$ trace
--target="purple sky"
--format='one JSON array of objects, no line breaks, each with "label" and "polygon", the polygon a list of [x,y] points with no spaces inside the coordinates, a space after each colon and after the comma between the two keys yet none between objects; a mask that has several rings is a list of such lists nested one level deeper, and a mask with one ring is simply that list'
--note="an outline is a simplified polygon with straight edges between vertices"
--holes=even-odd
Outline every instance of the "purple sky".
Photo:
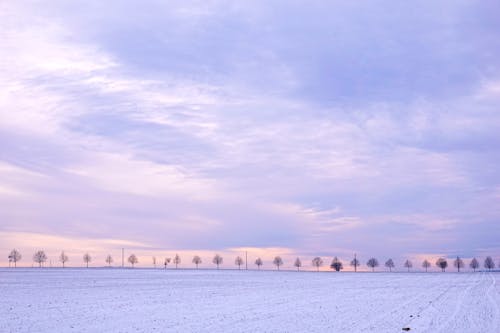
[{"label": "purple sky", "polygon": [[349,257],[356,251],[361,256],[405,258],[424,254],[473,256],[500,255],[500,37],[500,4],[496,1],[452,1],[404,2],[368,1],[290,2],[188,1],[70,1],[3,1],[0,6],[0,249],[5,254],[13,247],[22,248],[27,262],[36,247],[47,248],[55,257],[62,248],[76,253],[114,251],[124,246],[143,255],[176,251],[237,252],[234,248],[252,248],[271,253]]}]

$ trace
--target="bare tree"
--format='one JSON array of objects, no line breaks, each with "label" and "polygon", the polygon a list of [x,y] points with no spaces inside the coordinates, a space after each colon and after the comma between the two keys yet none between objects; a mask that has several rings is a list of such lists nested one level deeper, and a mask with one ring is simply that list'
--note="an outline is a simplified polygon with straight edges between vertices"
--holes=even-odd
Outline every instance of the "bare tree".
[{"label": "bare tree", "polygon": [[395,266],[395,265],[392,259],[391,258],[389,259],[385,262],[385,265],[388,269],[389,267],[390,272],[392,272],[392,270]]},{"label": "bare tree", "polygon": [[181,259],[179,255],[177,254],[176,254],[173,260],[174,265],[175,264],[177,270],[179,264],[181,263]]},{"label": "bare tree", "polygon": [[63,268],[65,267],[65,263],[69,261],[69,258],[64,252],[63,250],[60,255],[59,260],[62,264]]},{"label": "bare tree", "polygon": [[110,268],[112,263],[113,263],[113,259],[111,255],[108,254],[105,260],[105,261],[108,265]]},{"label": "bare tree", "polygon": [[19,251],[15,249],[13,249],[8,256],[9,264],[9,268],[12,261],[13,262],[16,269],[17,265],[17,262],[21,260],[22,257]]},{"label": "bare tree", "polygon": [[427,272],[429,267],[431,267],[431,263],[426,259],[425,259],[422,264],[422,267],[425,268],[426,273]]},{"label": "bare tree", "polygon": [[360,266],[360,263],[356,256],[356,255],[355,253],[354,258],[350,263],[350,265],[354,267],[354,271],[357,272],[357,267]]},{"label": "bare tree", "polygon": [[263,262],[261,258],[257,258],[255,262],[255,263],[258,267],[259,271],[260,269],[260,268],[263,264]]},{"label": "bare tree", "polygon": [[439,258],[436,262],[436,266],[440,268],[441,268],[442,272],[445,272],[446,268],[447,268],[448,264],[447,260],[443,258]]},{"label": "bare tree", "polygon": [[457,257],[454,261],[454,267],[457,268],[457,271],[460,272],[460,269],[464,267],[464,263],[462,259],[457,256]]},{"label": "bare tree", "polygon": [[153,255],[152,260],[154,268],[156,268],[156,257],[154,256]]},{"label": "bare tree", "polygon": [[33,261],[39,264],[39,267],[42,267],[42,265],[47,259],[47,257],[44,251],[42,250],[38,250],[33,256]]},{"label": "bare tree", "polygon": [[338,272],[343,269],[343,265],[341,261],[339,261],[337,257],[334,257],[330,266],[333,269],[337,272]]},{"label": "bare tree", "polygon": [[235,265],[239,266],[238,267],[239,270],[240,268],[240,266],[244,263],[243,259],[239,256],[237,256],[235,260]]},{"label": "bare tree", "polygon": [[495,264],[493,260],[489,255],[485,260],[484,263],[484,267],[488,269],[489,270],[490,270],[495,268]]},{"label": "bare tree", "polygon": [[474,271],[475,272],[479,267],[479,263],[477,259],[475,258],[473,258],[470,263],[470,269],[471,267]]},{"label": "bare tree", "polygon": [[136,254],[132,254],[128,257],[128,261],[132,266],[133,269],[134,267],[134,265],[138,263],[138,258],[134,255]]},{"label": "bare tree", "polygon": [[171,261],[171,258],[165,258],[164,263],[164,269],[166,270],[168,265]]},{"label": "bare tree", "polygon": [[216,254],[213,259],[212,261],[215,265],[216,263],[217,269],[219,269],[219,265],[223,263],[223,258],[218,254]]},{"label": "bare tree", "polygon": [[87,253],[85,255],[84,253],[83,260],[85,264],[86,262],[86,266],[88,269],[89,264],[92,260],[91,256]]},{"label": "bare tree", "polygon": [[317,271],[319,271],[319,266],[320,268],[323,264],[323,260],[319,257],[315,257],[312,261],[312,265],[317,268]]},{"label": "bare tree", "polygon": [[300,258],[297,257],[295,260],[294,265],[297,269],[297,271],[299,271],[301,266],[302,266],[302,264]]},{"label": "bare tree", "polygon": [[406,260],[404,264],[404,267],[407,268],[408,272],[411,270],[409,269],[413,267],[413,266],[412,262],[410,260]]},{"label": "bare tree", "polygon": [[370,258],[367,262],[367,266],[371,268],[372,268],[372,272],[374,271],[375,267],[378,267],[379,265],[378,260],[375,258]]},{"label": "bare tree", "polygon": [[192,260],[192,262],[196,265],[196,269],[198,269],[198,266],[201,262],[202,264],[202,262],[201,258],[197,255],[195,255]]},{"label": "bare tree", "polygon": [[281,257],[280,256],[276,256],[273,261],[273,263],[277,268],[277,270],[279,270],[281,265],[283,265],[283,261]]}]

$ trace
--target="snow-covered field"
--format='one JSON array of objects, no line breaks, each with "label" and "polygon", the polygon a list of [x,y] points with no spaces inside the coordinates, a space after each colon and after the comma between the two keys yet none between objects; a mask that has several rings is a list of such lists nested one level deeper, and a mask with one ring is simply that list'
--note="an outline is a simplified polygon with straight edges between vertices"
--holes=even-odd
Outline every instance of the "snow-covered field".
[{"label": "snow-covered field", "polygon": [[500,273],[334,273],[249,271],[114,269],[19,269],[0,269],[0,332],[223,332],[402,332],[402,327],[410,327],[411,332],[500,332]]}]

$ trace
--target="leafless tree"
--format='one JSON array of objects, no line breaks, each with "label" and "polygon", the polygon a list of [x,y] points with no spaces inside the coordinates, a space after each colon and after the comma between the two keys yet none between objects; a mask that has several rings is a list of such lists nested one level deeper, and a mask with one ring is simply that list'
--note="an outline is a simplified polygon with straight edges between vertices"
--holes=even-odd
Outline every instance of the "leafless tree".
[{"label": "leafless tree", "polygon": [[315,257],[312,261],[312,265],[317,268],[317,271],[319,271],[319,266],[320,268],[323,264],[323,260],[319,257]]},{"label": "leafless tree", "polygon": [[136,254],[132,254],[128,257],[128,261],[132,266],[133,269],[134,267],[134,265],[138,263],[138,258],[134,255]]},{"label": "leafless tree", "polygon": [[337,272],[338,272],[343,269],[343,265],[341,261],[339,261],[337,257],[334,257],[330,266],[333,269]]},{"label": "leafless tree", "polygon": [[168,265],[171,261],[171,258],[165,258],[164,263],[164,267],[166,270]]},{"label": "leafless tree", "polygon": [[223,263],[223,258],[218,254],[216,254],[213,259],[214,260],[212,260],[215,265],[216,263],[217,269],[219,269],[219,265]]},{"label": "leafless tree", "polygon": [[454,261],[454,267],[457,268],[457,271],[460,272],[460,269],[464,267],[464,263],[462,259],[457,256],[457,257]]},{"label": "leafless tree", "polygon": [[413,267],[413,266],[412,262],[410,260],[406,260],[404,264],[404,267],[407,268],[408,272],[411,270],[409,269]]},{"label": "leafless tree", "polygon": [[273,263],[277,268],[279,270],[281,265],[283,265],[283,261],[281,257],[280,256],[276,256],[273,261]]},{"label": "leafless tree", "polygon": [[260,268],[263,264],[263,262],[261,258],[257,258],[255,262],[255,263],[258,267],[259,271],[260,269]]},{"label": "leafless tree", "polygon": [[300,258],[297,257],[295,260],[294,265],[297,269],[297,271],[299,271],[301,266],[302,266],[302,264]]},{"label": "leafless tree", "polygon": [[83,260],[85,264],[86,262],[86,266],[88,269],[89,264],[92,260],[91,256],[87,253],[85,255],[84,253]]},{"label": "leafless tree", "polygon": [[113,263],[113,259],[111,255],[108,254],[105,260],[105,261],[108,265],[110,268],[112,263]]},{"label": "leafless tree", "polygon": [[33,261],[39,264],[39,267],[42,267],[42,265],[47,259],[47,257],[44,251],[42,250],[38,250],[33,256]]},{"label": "leafless tree", "polygon": [[350,263],[350,265],[354,267],[354,271],[357,272],[357,267],[360,266],[360,263],[356,256],[356,255],[355,253],[354,258]]},{"label": "leafless tree", "polygon": [[375,267],[378,267],[379,265],[378,260],[375,258],[370,258],[367,263],[367,266],[371,268],[372,268],[372,272],[374,271]]},{"label": "leafless tree", "polygon": [[69,258],[64,252],[63,250],[60,255],[59,260],[62,264],[63,268],[65,267],[65,263],[69,261]]},{"label": "leafless tree", "polygon": [[395,266],[395,265],[392,259],[391,258],[389,259],[385,262],[385,265],[388,269],[389,267],[390,272],[392,272],[392,270]]},{"label": "leafless tree", "polygon": [[426,273],[427,272],[429,267],[431,267],[431,263],[426,259],[425,259],[422,264],[422,267],[425,268]]},{"label": "leafless tree", "polygon": [[448,264],[447,260],[443,258],[439,258],[436,262],[436,266],[440,268],[441,268],[442,272],[445,272],[446,268],[447,268]]},{"label": "leafless tree", "polygon": [[16,269],[17,265],[17,262],[21,260],[22,257],[19,251],[15,249],[13,249],[10,253],[8,257],[9,263],[9,268],[12,261],[13,262]]},{"label": "leafless tree", "polygon": [[154,268],[156,268],[156,257],[154,256],[153,255],[152,260]]},{"label": "leafless tree", "polygon": [[479,267],[479,263],[477,259],[475,258],[473,258],[470,263],[470,269],[471,267],[474,271],[475,272]]},{"label": "leafless tree", "polygon": [[238,267],[239,270],[240,268],[240,266],[244,263],[243,259],[239,256],[237,256],[235,260],[235,265],[239,266]]},{"label": "leafless tree", "polygon": [[179,255],[177,254],[176,254],[173,260],[174,265],[175,264],[177,270],[179,264],[181,263],[181,259]]},{"label": "leafless tree", "polygon": [[198,269],[198,265],[202,263],[202,259],[197,255],[195,255],[192,260],[192,262],[196,265],[196,269]]},{"label": "leafless tree", "polygon": [[495,268],[495,264],[493,260],[489,255],[485,260],[484,263],[484,267],[488,269],[489,270],[490,270]]}]

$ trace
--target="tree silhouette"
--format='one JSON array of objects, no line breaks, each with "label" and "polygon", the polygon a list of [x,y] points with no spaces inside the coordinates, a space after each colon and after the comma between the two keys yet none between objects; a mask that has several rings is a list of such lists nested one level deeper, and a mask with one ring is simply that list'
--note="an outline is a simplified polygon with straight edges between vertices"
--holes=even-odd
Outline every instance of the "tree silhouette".
[{"label": "tree silhouette", "polygon": [[212,262],[217,265],[217,269],[219,269],[219,265],[223,263],[223,258],[218,254],[216,254],[213,259]]},{"label": "tree silhouette", "polygon": [[395,266],[395,265],[392,259],[391,258],[389,259],[385,262],[385,265],[388,269],[389,267],[390,272],[392,272],[392,268],[396,267]]},{"label": "tree silhouette", "polygon": [[489,255],[485,260],[484,263],[484,267],[488,269],[489,270],[493,269],[494,267],[495,269],[495,264],[493,260]]},{"label": "tree silhouette", "polygon": [[63,268],[65,267],[65,263],[69,261],[69,258],[68,257],[64,252],[63,250],[60,255],[59,260],[62,264]]},{"label": "tree silhouette", "polygon": [[263,262],[261,258],[257,258],[255,262],[256,266],[257,265],[259,270],[260,270],[260,266],[264,265],[263,264]]},{"label": "tree silhouette", "polygon": [[295,260],[294,265],[297,269],[297,271],[299,271],[301,266],[302,266],[302,264],[300,258],[297,257]]},{"label": "tree silhouette", "polygon": [[134,255],[136,254],[132,254],[128,257],[128,261],[132,266],[133,269],[134,267],[134,265],[138,263],[138,258]]},{"label": "tree silhouette", "polygon": [[38,250],[33,256],[33,261],[39,264],[39,267],[42,267],[42,265],[47,259],[47,257],[44,251],[42,250]]},{"label": "tree silhouette", "polygon": [[454,267],[457,268],[457,271],[460,272],[460,269],[464,267],[464,263],[462,259],[457,256],[457,257],[454,261]]},{"label": "tree silhouette", "polygon": [[235,260],[235,265],[237,265],[239,270],[240,270],[240,266],[244,263],[243,259],[239,256],[237,256]]},{"label": "tree silhouette", "polygon": [[427,272],[429,267],[431,267],[431,263],[426,259],[425,259],[422,264],[422,267],[425,268],[426,273]]},{"label": "tree silhouette", "polygon": [[12,261],[13,262],[16,269],[17,265],[17,262],[21,260],[22,257],[19,251],[15,249],[14,249],[9,253],[8,257],[9,263],[9,268]]},{"label": "tree silhouette", "polygon": [[332,261],[331,266],[330,264],[331,269],[336,270],[334,271],[338,272],[343,269],[343,265],[341,261],[339,261],[337,257],[333,257],[335,258]]},{"label": "tree silhouette", "polygon": [[371,268],[372,268],[372,272],[374,271],[375,267],[378,267],[379,265],[378,260],[375,258],[370,258],[367,262],[367,266]]},{"label": "tree silhouette", "polygon": [[273,261],[273,263],[277,268],[277,270],[279,270],[281,265],[283,265],[283,261],[281,257],[280,256],[276,256]]},{"label": "tree silhouette", "polygon": [[473,258],[470,263],[470,269],[471,267],[474,271],[475,272],[478,267],[479,269],[479,263],[477,259],[475,258]]},{"label": "tree silhouette", "polygon": [[85,264],[86,262],[86,266],[88,269],[89,263],[90,263],[92,259],[90,255],[87,252],[85,255],[84,253],[83,260]]},{"label": "tree silhouette", "polygon": [[323,260],[319,257],[315,257],[312,261],[312,265],[317,268],[317,271],[319,271],[319,266],[320,268],[323,264]]},{"label": "tree silhouette", "polygon": [[156,268],[156,257],[154,256],[153,255],[152,260],[154,268]]},{"label": "tree silhouette", "polygon": [[356,255],[355,253],[354,258],[350,263],[350,265],[354,267],[354,271],[357,272],[357,267],[360,266],[360,263],[356,256]]},{"label": "tree silhouette", "polygon": [[111,255],[108,254],[105,260],[105,261],[108,265],[108,267],[111,267],[112,262],[113,264],[113,259]]},{"label": "tree silhouette", "polygon": [[411,266],[413,266],[411,261],[410,260],[406,260],[404,264],[404,267],[407,268],[408,272],[411,270],[409,269],[413,267]]},{"label": "tree silhouette", "polygon": [[446,268],[447,268],[448,264],[447,260],[443,258],[439,258],[436,262],[436,266],[440,268],[441,268],[442,272],[445,272]]},{"label": "tree silhouette", "polygon": [[165,258],[164,263],[164,267],[165,271],[167,269],[167,265],[171,262],[171,258]]},{"label": "tree silhouette", "polygon": [[173,260],[174,265],[175,264],[177,270],[179,264],[181,263],[181,259],[179,255],[177,254],[176,254]]},{"label": "tree silhouette", "polygon": [[192,260],[192,262],[196,265],[196,269],[198,269],[198,265],[202,263],[202,262],[201,258],[197,255],[195,255]]}]

